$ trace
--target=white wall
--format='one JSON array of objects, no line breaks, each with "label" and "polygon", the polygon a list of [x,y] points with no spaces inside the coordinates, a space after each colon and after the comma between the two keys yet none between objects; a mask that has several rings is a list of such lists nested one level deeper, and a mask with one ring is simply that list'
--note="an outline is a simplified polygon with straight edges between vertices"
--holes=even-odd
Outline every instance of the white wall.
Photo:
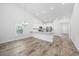
[{"label": "white wall", "polygon": [[[9,41],[16,40],[17,38],[26,37],[30,36],[30,35],[27,30],[33,29],[32,28],[34,24],[41,24],[41,22],[39,21],[34,17],[26,12],[23,12],[25,11],[17,6],[15,5],[17,4],[0,4],[0,43],[6,42]],[[24,28],[24,33],[22,35],[18,36],[16,34],[16,24],[21,24],[24,20],[29,23],[29,26],[25,27]],[[32,27],[29,27],[30,26]]]},{"label": "white wall", "polygon": [[71,27],[70,31],[71,31],[70,35],[73,42],[78,50],[79,50],[79,4],[75,4],[72,16],[71,21],[70,20]]},{"label": "white wall", "polygon": [[60,35],[62,32],[62,27],[59,20],[54,20],[53,24],[54,26],[54,31],[56,35]]},{"label": "white wall", "polygon": [[71,20],[66,18],[64,19],[63,17],[62,19],[58,19],[54,20],[53,24],[54,26],[54,31],[56,35],[60,35],[64,33],[69,33],[69,20]]}]

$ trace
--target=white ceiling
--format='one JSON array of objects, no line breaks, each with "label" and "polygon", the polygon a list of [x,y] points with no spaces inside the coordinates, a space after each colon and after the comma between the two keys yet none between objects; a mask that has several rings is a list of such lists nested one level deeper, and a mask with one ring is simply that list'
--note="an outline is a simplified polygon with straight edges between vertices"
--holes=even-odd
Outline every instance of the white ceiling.
[{"label": "white ceiling", "polygon": [[20,3],[22,4],[18,4],[16,5],[22,7],[25,11],[31,14],[39,19],[43,22],[45,23],[46,22],[51,22],[55,20],[56,19],[60,19],[64,17],[70,18],[72,14],[74,5],[74,3],[64,3],[66,4],[58,3],[23,3],[25,4]]}]

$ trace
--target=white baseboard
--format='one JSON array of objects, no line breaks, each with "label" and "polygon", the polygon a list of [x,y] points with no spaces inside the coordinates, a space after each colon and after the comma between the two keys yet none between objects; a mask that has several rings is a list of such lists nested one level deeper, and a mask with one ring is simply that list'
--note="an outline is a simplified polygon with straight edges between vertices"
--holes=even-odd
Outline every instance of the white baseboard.
[{"label": "white baseboard", "polygon": [[12,41],[18,40],[30,37],[32,36],[21,36],[23,37],[19,37],[12,39],[5,41],[1,41],[0,44]]}]

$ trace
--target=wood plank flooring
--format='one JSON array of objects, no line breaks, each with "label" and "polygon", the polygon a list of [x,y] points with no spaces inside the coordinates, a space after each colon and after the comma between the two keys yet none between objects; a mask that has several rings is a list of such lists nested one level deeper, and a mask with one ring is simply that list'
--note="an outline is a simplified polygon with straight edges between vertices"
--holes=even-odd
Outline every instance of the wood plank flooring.
[{"label": "wood plank flooring", "polygon": [[27,38],[23,39],[17,40],[14,41],[1,44],[0,45],[0,56],[79,56],[79,53],[70,39],[64,35],[65,36],[60,37],[58,36],[54,36],[54,40],[53,43],[48,42],[32,37]]}]

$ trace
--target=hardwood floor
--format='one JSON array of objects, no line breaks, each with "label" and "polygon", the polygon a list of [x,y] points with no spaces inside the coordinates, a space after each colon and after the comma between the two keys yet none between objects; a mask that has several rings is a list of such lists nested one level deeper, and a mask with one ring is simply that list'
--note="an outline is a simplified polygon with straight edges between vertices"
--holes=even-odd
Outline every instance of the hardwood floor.
[{"label": "hardwood floor", "polygon": [[60,37],[58,36],[54,36],[54,40],[53,43],[48,42],[35,38],[31,37],[27,38],[14,41],[1,44],[0,45],[0,56],[78,56],[79,54],[79,53],[70,39],[64,35],[65,36]]}]

